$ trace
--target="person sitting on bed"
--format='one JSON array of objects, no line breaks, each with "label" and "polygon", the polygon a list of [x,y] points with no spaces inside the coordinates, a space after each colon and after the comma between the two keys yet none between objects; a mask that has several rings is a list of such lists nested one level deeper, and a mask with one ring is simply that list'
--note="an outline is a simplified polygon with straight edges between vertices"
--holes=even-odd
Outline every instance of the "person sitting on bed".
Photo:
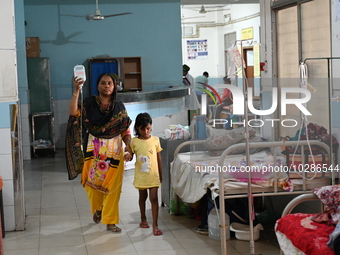
[{"label": "person sitting on bed", "polygon": [[[220,114],[225,106],[229,106],[233,104],[233,99],[232,94],[228,88],[224,89],[224,92],[221,98],[222,102],[222,104],[220,104],[214,107],[214,119],[220,119]],[[231,81],[229,77],[228,79],[228,76],[225,76],[223,79],[224,84],[229,85],[231,85]]]}]

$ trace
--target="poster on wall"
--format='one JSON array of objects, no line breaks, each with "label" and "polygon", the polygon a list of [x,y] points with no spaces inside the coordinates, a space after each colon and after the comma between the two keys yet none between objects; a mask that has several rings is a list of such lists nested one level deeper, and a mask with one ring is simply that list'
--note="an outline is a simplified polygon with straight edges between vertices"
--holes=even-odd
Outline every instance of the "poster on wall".
[{"label": "poster on wall", "polygon": [[207,42],[207,40],[187,40],[187,52],[188,60],[202,59],[206,59],[208,55]]}]

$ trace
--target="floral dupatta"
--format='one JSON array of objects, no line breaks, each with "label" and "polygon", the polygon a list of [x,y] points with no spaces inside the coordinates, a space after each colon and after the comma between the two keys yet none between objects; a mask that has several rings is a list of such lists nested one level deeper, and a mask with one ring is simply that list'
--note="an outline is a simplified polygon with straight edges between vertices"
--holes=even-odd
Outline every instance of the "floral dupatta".
[{"label": "floral dupatta", "polygon": [[[111,106],[107,109],[103,109],[101,106],[100,101],[98,96],[92,96],[85,99],[83,105],[82,111],[83,115],[81,124],[81,119],[80,108],[78,116],[70,116],[68,121],[65,144],[66,162],[69,176],[69,180],[75,179],[82,171],[84,164],[84,154],[81,145],[82,138],[85,143],[83,144],[86,152],[87,139],[89,133],[96,137],[109,139],[119,135],[128,130],[132,120],[129,118],[122,102],[116,101],[111,101]],[[83,137],[80,137],[82,133]]]}]

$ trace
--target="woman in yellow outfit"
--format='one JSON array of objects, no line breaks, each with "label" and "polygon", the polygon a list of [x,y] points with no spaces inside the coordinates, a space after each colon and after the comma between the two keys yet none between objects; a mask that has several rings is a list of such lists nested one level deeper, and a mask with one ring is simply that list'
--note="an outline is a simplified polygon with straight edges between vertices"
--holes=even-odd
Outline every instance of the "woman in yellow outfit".
[{"label": "woman in yellow outfit", "polygon": [[117,233],[121,232],[120,228],[115,225],[119,222],[119,208],[118,208],[122,185],[122,181],[124,169],[124,161],[122,140],[129,149],[131,137],[129,128],[131,121],[122,102],[116,101],[116,82],[112,75],[107,73],[103,73],[98,78],[97,82],[98,96],[91,96],[85,99],[82,105],[78,104],[79,93],[84,81],[76,76],[74,82],[75,89],[71,100],[69,109],[70,117],[67,130],[66,139],[66,156],[69,175],[69,179],[75,179],[79,173],[82,173],[81,181],[87,193],[90,204],[94,222],[97,223],[101,222],[107,225],[107,230]]}]

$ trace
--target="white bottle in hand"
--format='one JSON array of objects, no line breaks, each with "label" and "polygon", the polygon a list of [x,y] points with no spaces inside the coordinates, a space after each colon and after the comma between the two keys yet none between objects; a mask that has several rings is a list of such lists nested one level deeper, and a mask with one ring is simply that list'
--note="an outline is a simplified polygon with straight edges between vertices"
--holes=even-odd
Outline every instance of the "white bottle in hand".
[{"label": "white bottle in hand", "polygon": [[76,65],[74,68],[74,77],[76,77],[77,75],[77,77],[82,79],[85,83],[86,79],[86,75],[85,68],[83,65]]}]

